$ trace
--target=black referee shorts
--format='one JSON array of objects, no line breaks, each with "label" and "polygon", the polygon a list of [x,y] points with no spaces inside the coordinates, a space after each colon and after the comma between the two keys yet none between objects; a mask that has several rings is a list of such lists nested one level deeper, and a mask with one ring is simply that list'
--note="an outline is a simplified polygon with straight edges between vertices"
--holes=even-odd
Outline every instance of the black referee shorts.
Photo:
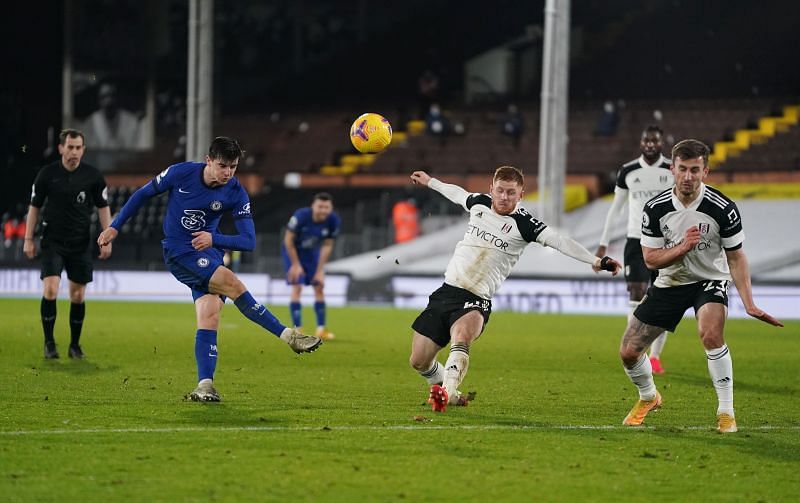
[{"label": "black referee shorts", "polygon": [[662,328],[674,333],[686,310],[690,307],[694,307],[695,315],[703,304],[714,302],[728,306],[728,298],[727,291],[730,281],[724,280],[707,280],[695,283],[665,288],[649,287],[647,293],[634,312],[634,316],[642,322],[654,326]]},{"label": "black referee shorts", "polygon": [[628,238],[625,243],[623,262],[624,260],[624,270],[625,278],[627,283],[652,283],[657,276],[658,272],[651,270],[646,267],[639,239]]},{"label": "black referee shorts", "polygon": [[482,314],[484,320],[483,327],[488,323],[491,312],[491,301],[482,298],[464,289],[444,284],[430,295],[428,304],[424,311],[416,318],[412,325],[412,329],[435,342],[439,346],[444,347],[451,341],[450,328],[458,319],[470,311],[477,310]]},{"label": "black referee shorts", "polygon": [[79,284],[87,284],[93,281],[93,263],[91,255],[91,251],[92,247],[88,246],[84,247],[82,252],[80,248],[68,248],[62,247],[44,238],[41,243],[40,258],[41,256],[41,270],[40,279],[50,276],[60,276],[63,270],[66,269],[68,279]]}]

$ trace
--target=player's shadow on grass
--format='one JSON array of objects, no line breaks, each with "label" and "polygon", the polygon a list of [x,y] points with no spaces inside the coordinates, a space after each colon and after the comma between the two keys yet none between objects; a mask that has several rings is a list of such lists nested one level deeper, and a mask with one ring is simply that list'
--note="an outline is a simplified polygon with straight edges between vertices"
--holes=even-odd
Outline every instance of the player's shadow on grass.
[{"label": "player's shadow on grass", "polygon": [[187,423],[212,429],[216,427],[223,428],[252,428],[256,430],[260,428],[279,427],[286,427],[290,423],[282,418],[271,417],[267,412],[260,414],[253,414],[252,410],[240,408],[230,402],[212,403],[204,403],[192,402],[187,398],[180,414],[185,419]]},{"label": "player's shadow on grass", "polygon": [[[789,385],[782,386],[758,383],[758,384],[749,383],[746,379],[735,377],[734,386],[735,391],[742,391],[772,394],[781,396],[785,396],[795,391]],[[667,382],[672,381],[676,383],[684,383],[699,387],[712,389],[710,378],[707,376],[701,376],[690,374],[684,374],[671,372],[666,379]]]},{"label": "player's shadow on grass", "polygon": [[649,432],[664,438],[666,444],[677,435],[682,435],[684,440],[691,441],[699,444],[699,450],[708,449],[712,443],[718,447],[722,444],[752,456],[756,456],[761,458],[786,462],[800,462],[800,452],[797,448],[797,442],[787,442],[780,438],[776,437],[775,433],[768,431],[748,430],[746,425],[741,425],[738,433],[721,435],[715,431],[712,424],[707,431],[699,430],[686,431],[679,428],[658,427]]},{"label": "player's shadow on grass", "polygon": [[103,365],[89,361],[74,360],[60,361],[49,361],[29,363],[27,367],[39,371],[44,372],[63,373],[75,375],[88,375],[104,373],[112,373],[119,370],[119,365]]}]

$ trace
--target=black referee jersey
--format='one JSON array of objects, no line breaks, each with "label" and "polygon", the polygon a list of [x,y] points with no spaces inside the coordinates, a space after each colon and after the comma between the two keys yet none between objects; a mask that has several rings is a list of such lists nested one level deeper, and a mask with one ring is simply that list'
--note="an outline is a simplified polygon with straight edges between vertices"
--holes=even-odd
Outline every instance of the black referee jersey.
[{"label": "black referee jersey", "polygon": [[95,207],[100,208],[108,206],[105,180],[100,172],[93,166],[81,162],[73,172],[68,171],[60,160],[44,166],[38,173],[33,185],[30,205],[39,208],[45,207],[42,213],[42,236],[44,240],[79,249],[88,247],[90,239],[90,217]]}]

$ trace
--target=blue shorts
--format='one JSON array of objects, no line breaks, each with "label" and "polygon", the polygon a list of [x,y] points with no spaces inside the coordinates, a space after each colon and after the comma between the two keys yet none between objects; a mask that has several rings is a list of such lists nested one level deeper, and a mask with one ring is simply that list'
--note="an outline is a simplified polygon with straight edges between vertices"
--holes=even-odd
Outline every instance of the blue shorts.
[{"label": "blue shorts", "polygon": [[[312,285],[312,281],[315,273],[316,273],[319,261],[319,257],[318,254],[307,254],[301,253],[298,249],[298,256],[303,272],[296,284],[305,285]],[[285,271],[288,276],[289,267],[291,267],[291,261],[285,249],[282,246],[282,255]],[[287,278],[287,284],[290,284]]]},{"label": "blue shorts", "polygon": [[174,256],[168,256],[168,251],[164,249],[164,256],[165,262],[173,276],[179,281],[189,287],[192,292],[192,296],[195,301],[200,297],[209,293],[208,288],[209,280],[218,267],[223,265],[223,252],[213,247],[202,251],[195,251]]}]

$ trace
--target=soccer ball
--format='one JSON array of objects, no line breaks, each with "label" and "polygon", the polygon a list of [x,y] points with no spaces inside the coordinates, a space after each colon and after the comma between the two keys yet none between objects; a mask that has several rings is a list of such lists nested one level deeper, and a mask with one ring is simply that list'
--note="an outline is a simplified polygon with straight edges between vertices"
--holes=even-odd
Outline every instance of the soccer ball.
[{"label": "soccer ball", "polygon": [[353,145],[359,152],[369,154],[381,152],[390,144],[392,136],[392,128],[388,120],[379,114],[373,113],[365,113],[357,118],[352,125],[350,131],[350,138]]}]

